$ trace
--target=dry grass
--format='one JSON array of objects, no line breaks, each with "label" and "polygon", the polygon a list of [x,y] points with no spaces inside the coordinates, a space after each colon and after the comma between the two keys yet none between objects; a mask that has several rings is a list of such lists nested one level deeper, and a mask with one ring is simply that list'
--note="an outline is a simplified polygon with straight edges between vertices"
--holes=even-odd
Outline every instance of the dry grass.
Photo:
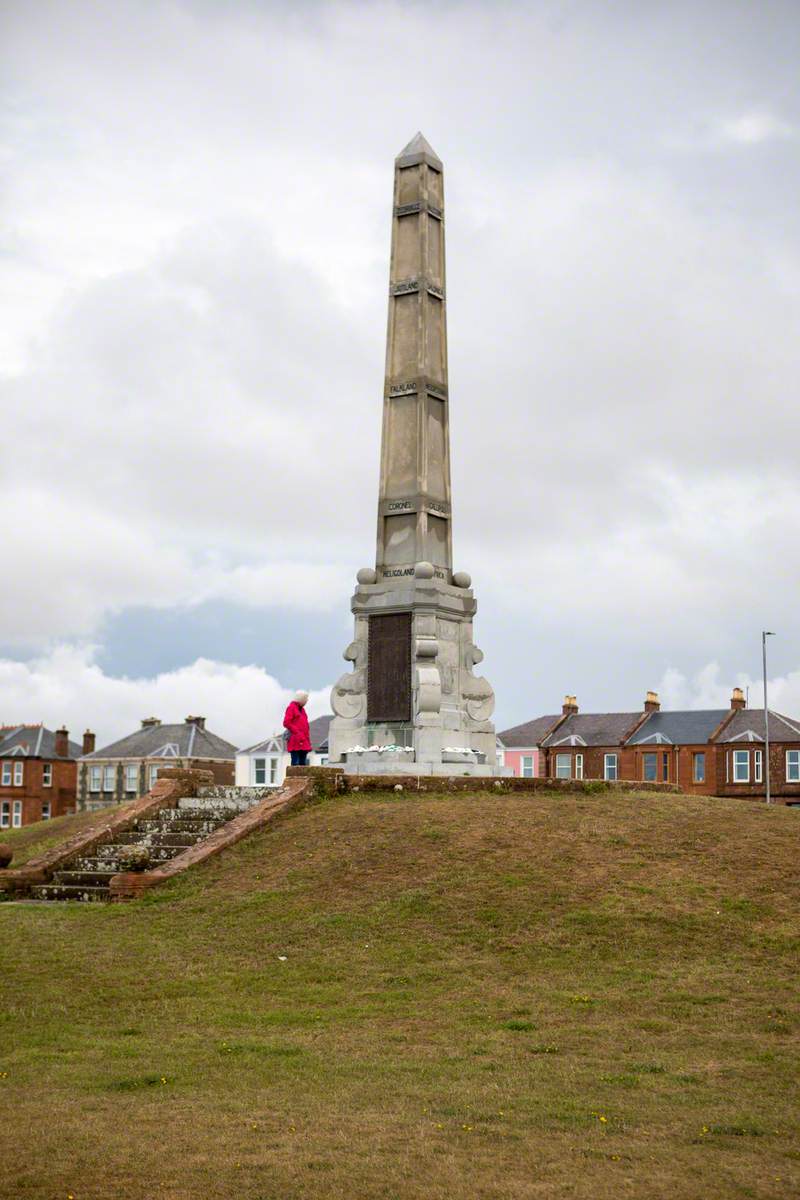
[{"label": "dry grass", "polygon": [[19,829],[4,829],[0,831],[0,842],[10,845],[14,853],[11,869],[22,866],[34,858],[76,834],[85,832],[95,826],[104,824],[110,815],[126,810],[127,804],[122,804],[105,811],[83,812],[58,817],[45,821],[39,821]]},{"label": "dry grass", "polygon": [[165,1198],[400,1200],[653,1197],[793,1197],[800,1194],[798,1134],[797,855],[800,813],[733,802],[658,795],[347,797],[307,808],[136,904],[110,906],[2,904],[3,1054],[2,1193],[23,1200]]}]

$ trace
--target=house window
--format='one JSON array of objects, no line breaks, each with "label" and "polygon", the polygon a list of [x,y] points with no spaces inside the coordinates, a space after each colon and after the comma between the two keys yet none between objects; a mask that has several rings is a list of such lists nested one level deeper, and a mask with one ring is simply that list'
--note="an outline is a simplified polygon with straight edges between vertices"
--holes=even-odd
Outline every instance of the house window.
[{"label": "house window", "polygon": [[0,827],[4,828],[8,828],[10,821],[10,801],[3,801],[0,805]]},{"label": "house window", "polygon": [[655,781],[657,778],[657,753],[643,753],[643,779],[646,781]]},{"label": "house window", "polygon": [[800,750],[788,750],[786,753],[786,782],[800,782]]},{"label": "house window", "polygon": [[534,757],[531,755],[523,755],[521,758],[521,773],[522,777],[530,778],[534,776]]},{"label": "house window", "polygon": [[693,755],[693,783],[701,783],[705,782],[705,752],[695,752]]},{"label": "house window", "polygon": [[50,801],[48,800],[42,802],[42,813],[41,820],[49,820],[51,815],[51,810]]},{"label": "house window", "polygon": [[613,781],[618,779],[618,756],[614,753],[608,753],[604,755],[604,779]]},{"label": "house window", "polygon": [[139,769],[138,764],[134,763],[125,765],[125,786],[126,792],[133,793],[138,792],[139,780]]},{"label": "house window", "polygon": [[24,762],[14,762],[14,786],[22,786],[23,784]]},{"label": "house window", "polygon": [[258,758],[254,760],[254,781],[255,785],[265,785],[267,780],[266,771],[266,758]]},{"label": "house window", "polygon": [[156,764],[149,767],[149,790],[152,790],[158,778],[159,768]]},{"label": "house window", "polygon": [[15,829],[21,827],[22,823],[22,800],[13,800],[13,806],[12,825]]},{"label": "house window", "polygon": [[278,765],[278,759],[275,757],[270,757],[270,783],[274,785],[277,781]]},{"label": "house window", "polygon": [[52,787],[52,764],[48,763],[44,763],[42,769],[43,773],[42,780],[43,787]]},{"label": "house window", "polygon": [[763,751],[757,748],[754,752],[754,781],[758,783],[763,782]]},{"label": "house window", "polygon": [[101,788],[101,767],[99,766],[92,765],[89,770],[89,790],[92,792],[100,792]]},{"label": "house window", "polygon": [[556,754],[556,778],[561,778],[570,779],[572,776],[572,754]]},{"label": "house window", "polygon": [[583,754],[578,753],[575,757],[575,778],[579,780],[583,780]]},{"label": "house window", "polygon": [[8,762],[3,762],[2,767],[2,786],[10,786],[12,781],[12,764]]},{"label": "house window", "polygon": [[662,781],[667,782],[669,779],[669,752],[662,752]]},{"label": "house window", "polygon": [[750,779],[750,755],[748,750],[736,750],[733,754],[733,779],[734,783],[747,783]]},{"label": "house window", "polygon": [[106,765],[103,769],[103,791],[113,793],[116,788],[116,769],[114,765]]}]

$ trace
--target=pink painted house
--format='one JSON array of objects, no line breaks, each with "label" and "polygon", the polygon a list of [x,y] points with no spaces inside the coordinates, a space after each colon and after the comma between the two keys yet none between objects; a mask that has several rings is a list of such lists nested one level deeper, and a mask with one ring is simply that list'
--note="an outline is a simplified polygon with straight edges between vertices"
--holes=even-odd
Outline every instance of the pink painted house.
[{"label": "pink painted house", "polygon": [[521,777],[538,777],[540,773],[540,746],[547,735],[567,714],[563,713],[554,715],[546,715],[508,729],[498,734],[498,741],[502,749],[504,765],[512,769],[514,775]]}]

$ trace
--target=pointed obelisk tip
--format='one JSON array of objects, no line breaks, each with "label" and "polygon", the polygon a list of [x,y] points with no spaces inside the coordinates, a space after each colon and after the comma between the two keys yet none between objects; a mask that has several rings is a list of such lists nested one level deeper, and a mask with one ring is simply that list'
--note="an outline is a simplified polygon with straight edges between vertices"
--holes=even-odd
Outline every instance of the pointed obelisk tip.
[{"label": "pointed obelisk tip", "polygon": [[422,133],[418,131],[415,135],[403,149],[397,157],[397,161],[419,156],[426,157],[432,160],[437,164],[441,165],[441,161],[438,156]]}]

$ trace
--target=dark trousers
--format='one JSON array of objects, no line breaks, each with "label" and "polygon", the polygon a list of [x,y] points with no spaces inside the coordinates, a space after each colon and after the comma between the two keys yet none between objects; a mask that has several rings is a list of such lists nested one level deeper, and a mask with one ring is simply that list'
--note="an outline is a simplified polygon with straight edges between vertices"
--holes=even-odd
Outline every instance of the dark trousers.
[{"label": "dark trousers", "polygon": [[303,766],[307,765],[307,759],[308,751],[304,750],[290,750],[291,760],[291,766]]}]

